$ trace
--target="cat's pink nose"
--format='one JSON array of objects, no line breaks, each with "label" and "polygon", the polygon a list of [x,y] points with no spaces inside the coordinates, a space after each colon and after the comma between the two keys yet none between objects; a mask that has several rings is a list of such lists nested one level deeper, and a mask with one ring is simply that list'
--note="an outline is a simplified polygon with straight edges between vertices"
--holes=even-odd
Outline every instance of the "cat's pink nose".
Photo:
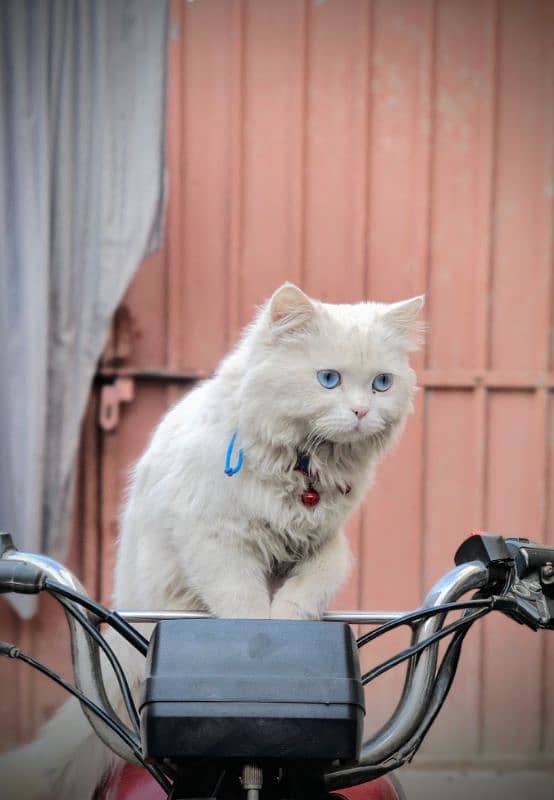
[{"label": "cat's pink nose", "polygon": [[363,419],[367,414],[369,409],[366,407],[355,407],[351,409],[353,412],[359,420]]}]

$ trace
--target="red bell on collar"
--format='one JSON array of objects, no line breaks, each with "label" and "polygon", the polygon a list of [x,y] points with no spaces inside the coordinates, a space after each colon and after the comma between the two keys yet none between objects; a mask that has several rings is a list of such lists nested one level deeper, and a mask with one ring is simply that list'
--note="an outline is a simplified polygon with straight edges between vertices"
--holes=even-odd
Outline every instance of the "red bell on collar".
[{"label": "red bell on collar", "polygon": [[301,497],[304,505],[310,507],[316,506],[320,500],[320,495],[312,486],[303,492]]}]

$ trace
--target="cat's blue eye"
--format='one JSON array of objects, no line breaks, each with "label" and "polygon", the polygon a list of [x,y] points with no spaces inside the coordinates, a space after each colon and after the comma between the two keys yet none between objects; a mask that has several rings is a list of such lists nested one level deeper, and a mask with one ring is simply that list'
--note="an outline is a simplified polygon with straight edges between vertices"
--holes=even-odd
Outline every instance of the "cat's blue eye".
[{"label": "cat's blue eye", "polygon": [[388,373],[382,373],[377,375],[374,379],[372,383],[372,388],[374,391],[381,392],[387,391],[392,386],[393,382],[393,376]]},{"label": "cat's blue eye", "polygon": [[321,370],[317,372],[317,378],[319,382],[324,388],[331,389],[336,388],[341,382],[341,376],[339,372],[335,370]]}]

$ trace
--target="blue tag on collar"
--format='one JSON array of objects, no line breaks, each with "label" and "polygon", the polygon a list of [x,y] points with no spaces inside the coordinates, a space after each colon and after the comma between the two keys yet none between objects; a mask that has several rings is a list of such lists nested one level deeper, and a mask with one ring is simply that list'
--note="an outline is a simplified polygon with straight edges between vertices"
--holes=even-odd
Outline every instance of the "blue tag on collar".
[{"label": "blue tag on collar", "polygon": [[225,475],[232,476],[239,472],[243,464],[243,452],[242,448],[239,448],[237,461],[235,466],[231,466],[231,460],[237,436],[237,431],[232,436],[227,448],[225,464]]}]

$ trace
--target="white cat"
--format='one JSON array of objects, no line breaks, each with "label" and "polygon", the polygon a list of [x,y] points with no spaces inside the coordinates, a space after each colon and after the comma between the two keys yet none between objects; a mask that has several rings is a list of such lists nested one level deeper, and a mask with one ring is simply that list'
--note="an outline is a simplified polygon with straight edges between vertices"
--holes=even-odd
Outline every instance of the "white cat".
[{"label": "white cat", "polygon": [[[234,351],[223,361],[215,375],[183,398],[163,419],[133,473],[123,518],[116,573],[115,606],[121,608],[160,609],[204,608],[221,617],[318,618],[349,572],[350,554],[340,525],[362,498],[370,482],[375,463],[399,433],[412,406],[416,377],[408,362],[408,353],[418,345],[420,297],[389,305],[369,302],[352,305],[331,305],[310,299],[292,284],[284,284],[262,308]],[[85,800],[116,760],[89,729],[77,704],[70,700],[46,726],[37,741],[0,760],[0,779],[15,784],[5,798],[48,798]],[[142,660],[119,650],[135,691],[139,685]],[[108,694],[120,706],[114,685]]]}]

